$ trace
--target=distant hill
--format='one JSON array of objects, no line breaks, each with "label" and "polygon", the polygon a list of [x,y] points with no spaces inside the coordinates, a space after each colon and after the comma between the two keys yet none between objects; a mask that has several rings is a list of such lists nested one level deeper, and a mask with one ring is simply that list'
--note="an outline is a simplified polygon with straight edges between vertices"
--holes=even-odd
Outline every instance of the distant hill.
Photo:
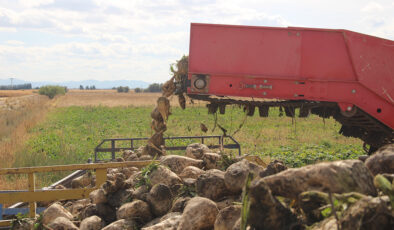
[{"label": "distant hill", "polygon": [[[123,86],[129,86],[129,88],[147,88],[151,83],[143,81],[133,80],[108,80],[106,81],[92,80],[74,81],[56,82],[43,81],[43,82],[26,81],[18,79],[14,79],[12,84],[22,84],[31,83],[33,88],[38,87],[40,87],[46,85],[57,85],[66,86],[71,89],[74,88],[79,88],[80,85],[85,86],[83,87],[89,86],[93,86],[93,85],[98,89],[110,89],[114,87]],[[0,79],[0,85],[10,85],[10,79]]]}]

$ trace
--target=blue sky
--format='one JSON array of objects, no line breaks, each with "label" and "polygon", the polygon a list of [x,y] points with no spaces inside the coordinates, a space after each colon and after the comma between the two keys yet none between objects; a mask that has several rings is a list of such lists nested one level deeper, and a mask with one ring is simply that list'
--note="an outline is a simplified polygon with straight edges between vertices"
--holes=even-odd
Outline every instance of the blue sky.
[{"label": "blue sky", "polygon": [[329,1],[309,0],[246,0],[242,1],[226,0],[211,1],[207,0],[163,0],[159,1],[137,0],[0,0],[0,79],[13,77],[29,81],[56,81],[93,79],[100,80],[122,79],[133,80],[142,80],[150,82],[163,82],[170,77],[169,65],[188,52],[190,23],[194,22],[285,27],[292,26],[347,29],[394,40],[394,2],[390,0],[378,0],[374,1],[364,0]]}]

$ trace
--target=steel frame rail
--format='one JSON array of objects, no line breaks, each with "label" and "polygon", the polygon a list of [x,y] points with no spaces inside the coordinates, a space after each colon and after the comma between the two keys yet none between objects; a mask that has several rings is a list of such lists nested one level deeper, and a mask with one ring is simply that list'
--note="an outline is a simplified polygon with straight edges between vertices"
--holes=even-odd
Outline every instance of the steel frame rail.
[{"label": "steel frame rail", "polygon": [[[135,150],[135,141],[146,141],[150,138],[143,137],[145,138],[121,138],[103,139],[96,147],[94,151],[94,161],[97,162],[104,160],[115,160],[115,153],[119,151],[126,150]],[[209,149],[222,147],[228,149],[238,149],[239,156],[241,153],[241,148],[239,143],[231,136],[226,136],[214,135],[212,136],[188,136],[168,137],[164,137],[164,140],[172,140],[193,139],[197,139],[201,140],[201,143],[204,144],[206,139],[217,139],[219,144],[212,145],[208,145]],[[166,151],[185,150],[188,146],[166,146],[165,149]],[[111,159],[98,159],[98,152],[111,152]],[[130,142],[130,147],[116,147],[116,143],[120,141]],[[102,145],[108,142],[112,143],[110,148],[103,148]],[[224,139],[229,139],[232,143],[228,144],[224,144]]]}]

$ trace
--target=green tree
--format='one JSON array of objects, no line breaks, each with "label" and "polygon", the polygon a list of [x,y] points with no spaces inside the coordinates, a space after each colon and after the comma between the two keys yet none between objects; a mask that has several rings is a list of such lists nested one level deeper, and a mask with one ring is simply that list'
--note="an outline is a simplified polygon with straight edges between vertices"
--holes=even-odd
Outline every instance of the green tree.
[{"label": "green tree", "polygon": [[153,83],[149,85],[147,89],[143,90],[146,92],[161,92],[162,90],[162,85],[164,84],[155,83]]},{"label": "green tree", "polygon": [[130,89],[129,88],[128,86],[121,86],[117,87],[117,92],[122,93],[122,92],[127,93],[128,93]]},{"label": "green tree", "polygon": [[57,95],[64,95],[66,92],[66,87],[59,86],[55,86],[47,85],[49,86],[44,86],[39,89],[39,94],[41,95],[45,95],[49,97],[51,99],[55,97]]}]

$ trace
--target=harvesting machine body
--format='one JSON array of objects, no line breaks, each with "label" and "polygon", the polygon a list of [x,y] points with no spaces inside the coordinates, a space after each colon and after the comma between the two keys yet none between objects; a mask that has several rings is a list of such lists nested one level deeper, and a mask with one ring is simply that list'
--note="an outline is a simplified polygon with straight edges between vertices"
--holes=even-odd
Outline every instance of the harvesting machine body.
[{"label": "harvesting machine body", "polygon": [[[210,101],[208,107],[210,112],[215,112],[219,108],[223,114],[226,104],[243,104],[249,115],[253,115],[255,108],[258,108],[261,116],[267,116],[270,106],[278,106],[284,109],[287,116],[295,116],[295,107],[300,109],[299,116],[304,117],[311,113],[324,117],[332,116],[343,125],[340,131],[343,135],[360,138],[369,146],[372,151],[385,144],[394,142],[394,41],[375,37],[346,30],[318,29],[292,27],[284,28],[204,24],[191,24],[188,76],[184,79],[181,92],[185,92],[191,98]],[[240,100],[239,97],[272,99],[270,100]],[[231,100],[228,96],[239,98]]]}]

